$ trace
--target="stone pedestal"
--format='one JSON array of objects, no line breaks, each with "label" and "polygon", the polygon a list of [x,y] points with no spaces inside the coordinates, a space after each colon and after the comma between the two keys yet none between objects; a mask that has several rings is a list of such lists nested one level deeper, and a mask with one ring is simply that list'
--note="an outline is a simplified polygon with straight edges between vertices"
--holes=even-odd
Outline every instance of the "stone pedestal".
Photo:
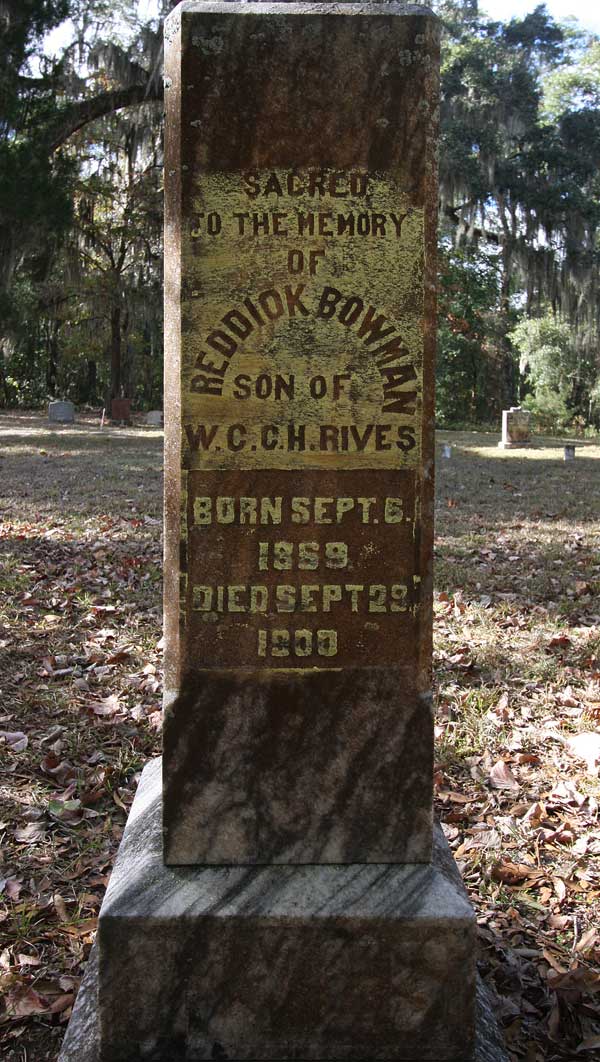
[{"label": "stone pedestal", "polygon": [[167,714],[164,743],[164,799],[165,853],[170,864],[361,863],[428,862],[431,856],[433,722],[430,698],[419,693],[408,667],[314,671],[209,673],[178,698],[176,712]]},{"label": "stone pedestal", "polygon": [[[83,981],[76,1002],[74,1011],[58,1062],[100,1062],[100,1042],[98,988],[98,949],[96,945],[90,956]],[[495,1016],[498,1005],[497,999],[478,977],[476,993],[476,1040],[472,1057],[464,1062],[509,1062]],[[180,1055],[154,1053],[144,1055],[145,1062],[180,1062]],[[227,1062],[225,1055],[217,1052],[214,1057],[222,1062]],[[129,1058],[126,1062],[141,1062],[139,1055]],[[370,1062],[368,1058],[361,1062]]]},{"label": "stone pedestal", "polygon": [[154,761],[144,770],[102,910],[96,950],[59,1062],[182,1062],[186,1060],[436,1060],[506,1062],[484,993],[477,1008],[472,958],[475,933],[474,915],[440,829],[435,832],[434,857],[430,866],[403,865],[183,868],[164,867],[161,849],[161,794],[159,761]]}]

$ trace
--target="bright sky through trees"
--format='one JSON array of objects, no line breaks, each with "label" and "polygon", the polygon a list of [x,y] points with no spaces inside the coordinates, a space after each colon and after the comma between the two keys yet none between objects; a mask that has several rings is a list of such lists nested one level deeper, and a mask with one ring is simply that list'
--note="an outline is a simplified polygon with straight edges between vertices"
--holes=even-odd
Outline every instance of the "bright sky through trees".
[{"label": "bright sky through trees", "polygon": [[[546,5],[548,11],[556,20],[563,20],[571,16],[575,17],[583,28],[593,32],[600,33],[600,8],[594,0],[547,0]],[[480,0],[480,10],[496,20],[505,20],[514,17],[521,17],[533,11],[538,5],[538,0]]]},{"label": "bright sky through trees", "polygon": [[[592,0],[546,0],[546,6],[550,14],[557,19],[565,19],[571,16],[576,18],[583,28],[600,34],[600,7]],[[522,17],[536,8],[541,0],[480,0],[480,10],[496,20],[505,20],[514,17]],[[69,37],[68,25],[63,25],[47,36],[45,51],[49,54],[55,54],[64,46]],[[139,14],[141,19],[148,17],[156,17],[158,5],[157,0],[139,0]]]},{"label": "bright sky through trees", "polygon": [[[54,55],[59,54],[69,41],[72,35],[72,26],[69,19],[67,22],[59,26],[45,37],[44,50],[47,55]],[[158,0],[138,0],[138,15],[141,22],[145,19],[156,18],[158,11]]]}]

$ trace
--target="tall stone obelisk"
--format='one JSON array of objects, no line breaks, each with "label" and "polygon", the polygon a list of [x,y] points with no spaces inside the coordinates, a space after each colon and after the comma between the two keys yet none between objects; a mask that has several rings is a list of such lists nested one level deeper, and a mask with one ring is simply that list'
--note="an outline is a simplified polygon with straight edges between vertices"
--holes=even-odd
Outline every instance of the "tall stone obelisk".
[{"label": "tall stone obelisk", "polygon": [[164,818],[166,863],[178,864],[428,862],[431,856],[432,817],[431,616],[434,301],[436,229],[437,24],[423,9],[386,5],[249,4],[183,4],[167,22],[166,287],[166,683],[169,706],[165,723]]},{"label": "tall stone obelisk", "polygon": [[[155,763],[144,772],[99,922],[97,1055],[104,1062],[150,1059],[322,1060],[503,1058],[485,1044],[475,1047],[474,917],[453,862],[432,822],[432,716],[430,692],[432,607],[433,371],[435,334],[436,152],[438,105],[438,26],[426,8],[392,4],[208,2],[181,3],[166,21],[166,320],[165,324],[166,544],[165,574],[166,698],[163,782]],[[72,1062],[76,1030],[63,1060]]]}]

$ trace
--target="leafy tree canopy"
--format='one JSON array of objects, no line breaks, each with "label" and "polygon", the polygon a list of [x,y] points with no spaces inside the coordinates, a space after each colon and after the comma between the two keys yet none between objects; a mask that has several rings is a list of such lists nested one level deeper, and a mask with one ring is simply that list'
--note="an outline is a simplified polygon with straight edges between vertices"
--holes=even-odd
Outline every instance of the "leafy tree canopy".
[{"label": "leafy tree canopy", "polygon": [[[141,20],[139,0],[0,0],[0,113],[0,348],[5,352],[0,371],[0,399],[28,401],[62,391],[89,402],[125,391],[145,402],[160,402],[161,324],[161,167],[162,19],[175,0],[163,0],[155,19]],[[480,15],[477,0],[440,0],[437,6],[443,25],[440,174],[441,225],[440,332],[437,409],[444,422],[498,418],[500,409],[528,392],[561,395],[565,416],[596,417],[589,391],[598,388],[600,336],[600,42],[573,23],[557,24],[543,4],[524,17],[503,22]],[[551,321],[569,338],[567,359],[539,331]],[[44,35],[60,24],[64,41],[56,58],[45,54]],[[531,342],[543,352],[523,360],[524,335],[516,326],[529,321]],[[540,362],[552,367],[551,379],[537,373]]]}]

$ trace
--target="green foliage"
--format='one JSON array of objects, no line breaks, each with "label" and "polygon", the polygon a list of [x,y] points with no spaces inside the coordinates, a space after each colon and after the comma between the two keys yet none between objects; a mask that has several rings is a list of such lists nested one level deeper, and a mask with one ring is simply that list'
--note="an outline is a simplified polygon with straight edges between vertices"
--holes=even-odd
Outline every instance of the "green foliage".
[{"label": "green foliage", "polygon": [[[151,105],[97,119],[59,151],[49,150],[74,105],[84,107],[86,98],[145,81],[144,62],[159,74],[160,33],[139,23],[137,0],[29,0],[24,4],[8,4],[8,33],[0,48],[0,90],[4,92],[4,126],[0,121],[0,355],[0,402],[37,403],[60,392],[78,401],[99,402],[123,388],[140,401],[160,405],[161,344],[161,294],[160,111]],[[69,16],[73,37],[59,62],[42,54],[41,34]]]},{"label": "green foliage", "polygon": [[[46,360],[38,325],[38,299],[35,286],[29,278],[23,278],[13,285],[7,312],[13,334],[19,336],[18,341],[7,345],[4,356],[4,385],[6,404],[15,407],[29,407],[43,405],[47,398],[46,379]],[[27,327],[27,323],[35,323],[35,327]]]},{"label": "green foliage", "polygon": [[36,218],[36,245],[41,249],[46,241],[52,242],[59,232],[67,227],[72,218],[72,184],[76,169],[75,161],[63,155],[51,158],[40,152],[33,139],[16,139],[12,141],[0,141],[0,227],[8,226],[20,233],[31,226],[32,217]]},{"label": "green foliage", "polygon": [[531,391],[524,400],[544,430],[562,430],[576,420],[585,422],[591,413],[590,396],[598,382],[598,369],[593,358],[577,343],[577,336],[571,324],[550,313],[538,318],[523,318],[508,336],[520,357],[520,369],[525,387]]},{"label": "green foliage", "polygon": [[572,389],[580,368],[578,354],[573,338],[573,332],[567,322],[562,321],[550,313],[545,316],[535,319],[523,319],[510,334],[509,338],[520,355],[520,371],[528,376],[534,390],[540,389],[549,390],[568,396]]},{"label": "green foliage", "polygon": [[0,25],[2,29],[0,36],[0,136],[5,136],[8,130],[18,128],[28,104],[33,96],[34,86],[26,83],[24,87],[18,78],[26,64],[36,53],[43,35],[69,16],[69,0],[4,0],[0,11]]},{"label": "green foliage", "polygon": [[600,40],[591,37],[574,61],[551,72],[544,80],[544,92],[542,113],[548,122],[556,122],[566,113],[583,109],[600,109]]},{"label": "green foliage", "polygon": [[69,224],[72,212],[68,185],[76,167],[61,155],[51,158],[44,149],[39,131],[57,112],[55,72],[51,70],[37,78],[31,76],[28,63],[39,52],[42,35],[66,18],[69,12],[69,0],[7,0],[2,7],[0,18],[4,30],[0,38],[0,320],[5,332],[10,314],[10,281],[31,246],[38,248],[54,243]]},{"label": "green foliage", "polygon": [[[442,0],[436,5],[444,26],[442,63],[440,338],[437,371],[437,420],[446,425],[470,422],[498,423],[501,410],[522,395],[558,427],[574,416],[588,424],[599,414],[600,252],[600,43],[571,24],[558,25],[542,4],[522,19],[495,21],[480,14],[477,0]],[[159,24],[141,22],[139,0],[3,0],[0,6],[6,32],[0,40],[0,356],[0,402],[38,402],[60,392],[79,402],[101,403],[124,391],[139,405],[160,405],[162,353],[161,198],[161,112],[151,103],[119,111],[87,106],[115,90],[146,89],[160,79],[161,34]],[[42,35],[68,17],[73,37],[56,60],[43,55]],[[162,0],[161,17],[175,4]]]},{"label": "green foliage", "polygon": [[469,423],[489,423],[500,412],[500,393],[497,364],[501,338],[497,326],[500,303],[500,260],[498,254],[477,252],[472,248],[455,250],[447,241],[442,245],[438,325],[438,351],[436,373],[436,421],[445,426]]},{"label": "green foliage", "polygon": [[[508,336],[519,310],[526,318],[541,318],[547,305],[570,329],[576,372],[561,361],[556,370],[562,372],[560,393],[572,414],[589,421],[595,407],[590,404],[590,389],[598,375],[600,255],[600,90],[598,42],[573,27],[557,25],[542,5],[524,18],[501,24],[479,15],[477,3],[466,0],[445,0],[437,6],[443,19],[441,190],[443,234],[483,262],[492,247],[497,255],[499,290],[482,327],[473,329],[464,300],[474,300],[471,268],[460,294],[455,293],[455,314],[470,323],[469,331],[456,335],[442,316],[438,389],[439,414],[456,422],[482,408],[495,414],[498,400],[503,408],[516,400],[519,392],[519,370]],[[538,383],[539,401],[551,406],[546,384]],[[535,384],[523,380],[524,390]]]},{"label": "green foliage", "polygon": [[442,123],[441,178],[443,195],[456,205],[455,195],[465,199],[466,217],[470,220],[473,215],[471,208],[489,209],[499,190],[510,191],[509,171],[514,151],[521,151],[536,124],[540,97],[539,72],[541,65],[551,63],[558,55],[563,37],[561,30],[540,6],[523,20],[514,19],[508,24],[492,22],[473,13],[472,7],[468,19],[450,17],[453,4],[447,3],[441,6],[446,30],[442,66]]},{"label": "green foliage", "polygon": [[565,431],[573,422],[573,414],[568,408],[563,395],[545,387],[538,387],[535,392],[526,396],[522,402],[522,406],[533,414],[535,430],[540,433],[556,435]]}]

